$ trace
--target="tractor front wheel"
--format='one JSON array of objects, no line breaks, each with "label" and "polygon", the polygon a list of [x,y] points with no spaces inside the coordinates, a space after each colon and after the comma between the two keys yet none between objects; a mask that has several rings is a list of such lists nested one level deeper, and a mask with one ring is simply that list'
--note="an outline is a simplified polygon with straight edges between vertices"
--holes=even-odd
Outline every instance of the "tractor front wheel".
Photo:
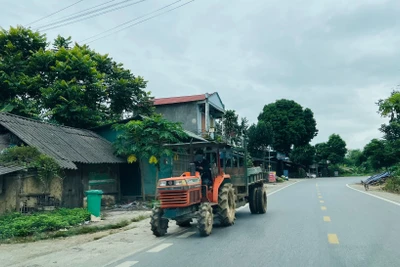
[{"label": "tractor front wheel", "polygon": [[155,236],[159,237],[163,236],[167,233],[168,225],[168,219],[162,218],[164,212],[161,208],[157,207],[154,207],[152,210],[151,221],[150,219],[151,229],[152,231]]},{"label": "tractor front wheel", "polygon": [[219,191],[218,200],[218,206],[217,213],[220,219],[221,225],[224,226],[230,226],[234,224],[235,220],[235,211],[236,206],[235,199],[235,192],[233,186],[229,183],[225,183]]},{"label": "tractor front wheel", "polygon": [[204,236],[202,237],[208,236],[211,234],[213,226],[213,213],[212,206],[208,203],[202,203],[199,208],[198,222],[197,226],[200,236]]}]

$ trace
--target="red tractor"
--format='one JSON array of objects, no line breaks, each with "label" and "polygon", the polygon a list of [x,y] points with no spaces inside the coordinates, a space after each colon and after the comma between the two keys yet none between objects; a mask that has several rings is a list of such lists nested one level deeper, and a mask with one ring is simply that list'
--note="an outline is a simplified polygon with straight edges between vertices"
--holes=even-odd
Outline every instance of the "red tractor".
[{"label": "red tractor", "polygon": [[[226,145],[208,142],[190,143],[190,150],[196,149],[206,151],[204,158],[211,163],[209,168],[202,168],[205,164],[190,163],[190,171],[184,173],[178,177],[160,179],[157,188],[157,197],[158,203],[153,207],[150,225],[153,234],[159,237],[166,234],[169,220],[175,220],[180,227],[189,227],[193,219],[197,219],[197,228],[201,236],[207,236],[211,234],[215,218],[223,226],[230,226],[234,224],[236,208],[249,203],[251,213],[266,213],[267,207],[267,196],[264,185],[263,173],[260,167],[246,168],[246,151],[239,151]],[[186,145],[180,143],[181,147]],[[229,154],[231,160],[227,159]],[[230,166],[226,163],[230,161]]]}]

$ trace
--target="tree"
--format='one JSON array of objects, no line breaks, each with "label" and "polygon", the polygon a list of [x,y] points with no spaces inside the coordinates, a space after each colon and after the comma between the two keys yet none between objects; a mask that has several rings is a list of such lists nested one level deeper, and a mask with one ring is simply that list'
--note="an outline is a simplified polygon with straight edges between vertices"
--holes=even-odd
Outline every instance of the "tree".
[{"label": "tree", "polygon": [[[163,144],[168,144],[177,143],[181,140],[187,137],[180,123],[172,122],[163,119],[162,116],[157,114],[151,117],[147,117],[142,120],[132,120],[125,124],[117,124],[114,129],[121,131],[121,133],[114,142],[114,146],[118,155],[126,157],[129,163],[139,161],[140,168],[143,170],[145,160],[149,160],[149,164],[155,164],[157,172],[156,177],[156,185],[158,180],[158,173],[160,165],[159,159],[164,156],[172,156],[172,149]],[[144,200],[145,194],[143,175],[142,178],[142,194]]]},{"label": "tree", "polygon": [[345,141],[337,134],[332,134],[329,138],[329,139],[327,143],[323,143],[317,144],[315,148],[316,150],[316,158],[318,162],[322,161],[326,161],[329,160],[331,164],[336,164],[343,163],[344,161],[347,150]]},{"label": "tree", "polygon": [[40,89],[43,83],[39,74],[40,67],[31,63],[31,59],[37,53],[44,50],[47,45],[45,35],[20,27],[11,27],[8,31],[3,28],[0,32],[0,91],[0,110],[9,112],[11,111],[15,114],[31,117],[38,117],[39,113],[38,102],[41,95]]},{"label": "tree", "polygon": [[256,126],[254,123],[248,130],[248,150],[253,157],[265,158],[267,147],[271,145],[273,141],[273,133],[272,128],[270,124],[267,124],[262,121],[259,121]]},{"label": "tree", "polygon": [[92,50],[87,46],[71,45],[71,37],[65,38],[58,36],[54,42],[53,49],[48,49],[45,36],[28,29],[19,27],[0,32],[0,46],[7,48],[0,51],[0,87],[2,91],[0,98],[0,109],[17,114],[53,121],[64,125],[82,128],[88,128],[120,120],[124,114],[139,113],[149,115],[153,112],[152,99],[149,92],[144,91],[148,83],[141,77],[135,76],[107,55],[102,55]]},{"label": "tree", "polygon": [[290,154],[290,158],[293,162],[301,165],[307,168],[314,163],[315,154],[316,150],[315,147],[309,144],[305,144],[307,145],[293,147],[294,148]]},{"label": "tree", "polygon": [[347,165],[357,167],[361,165],[362,163],[366,161],[366,159],[363,154],[363,151],[359,149],[355,149],[351,150],[348,150],[348,151],[345,157],[346,163]]},{"label": "tree", "polygon": [[237,145],[241,145],[241,139],[248,129],[248,122],[247,118],[241,118],[240,124],[239,121],[239,115],[237,115],[235,110],[227,110],[224,115],[223,121],[222,123],[223,127],[224,137],[227,142],[236,144]]},{"label": "tree", "polygon": [[312,111],[307,108],[303,110],[302,106],[291,100],[282,99],[264,106],[263,110],[258,117],[258,120],[271,125],[274,135],[273,146],[275,150],[288,154],[290,153],[292,145],[297,146],[303,146],[307,144],[317,135],[318,131],[316,128],[316,122]]}]

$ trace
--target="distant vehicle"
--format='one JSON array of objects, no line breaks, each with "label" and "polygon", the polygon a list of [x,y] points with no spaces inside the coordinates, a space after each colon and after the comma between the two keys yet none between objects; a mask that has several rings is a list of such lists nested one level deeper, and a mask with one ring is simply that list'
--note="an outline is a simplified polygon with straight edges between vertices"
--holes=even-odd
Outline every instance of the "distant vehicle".
[{"label": "distant vehicle", "polygon": [[307,178],[316,178],[316,174],[312,173],[307,173]]}]

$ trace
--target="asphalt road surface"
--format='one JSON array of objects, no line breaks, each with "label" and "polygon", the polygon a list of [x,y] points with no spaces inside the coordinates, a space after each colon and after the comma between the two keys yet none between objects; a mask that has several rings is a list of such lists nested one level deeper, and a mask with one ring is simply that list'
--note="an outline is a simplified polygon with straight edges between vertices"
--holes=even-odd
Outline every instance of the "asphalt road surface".
[{"label": "asphalt road surface", "polygon": [[126,266],[167,267],[172,266],[176,267],[251,266],[351,266],[400,266],[400,206],[370,196],[351,189],[345,186],[361,179],[357,178],[320,178],[318,179],[308,179],[294,184],[268,196],[268,212],[262,215],[251,215],[247,206],[237,211],[237,219],[234,226],[224,228],[214,227],[212,235],[204,238],[198,236],[194,225],[185,232],[177,236],[173,236],[150,248],[116,261],[108,266],[128,267]]}]

